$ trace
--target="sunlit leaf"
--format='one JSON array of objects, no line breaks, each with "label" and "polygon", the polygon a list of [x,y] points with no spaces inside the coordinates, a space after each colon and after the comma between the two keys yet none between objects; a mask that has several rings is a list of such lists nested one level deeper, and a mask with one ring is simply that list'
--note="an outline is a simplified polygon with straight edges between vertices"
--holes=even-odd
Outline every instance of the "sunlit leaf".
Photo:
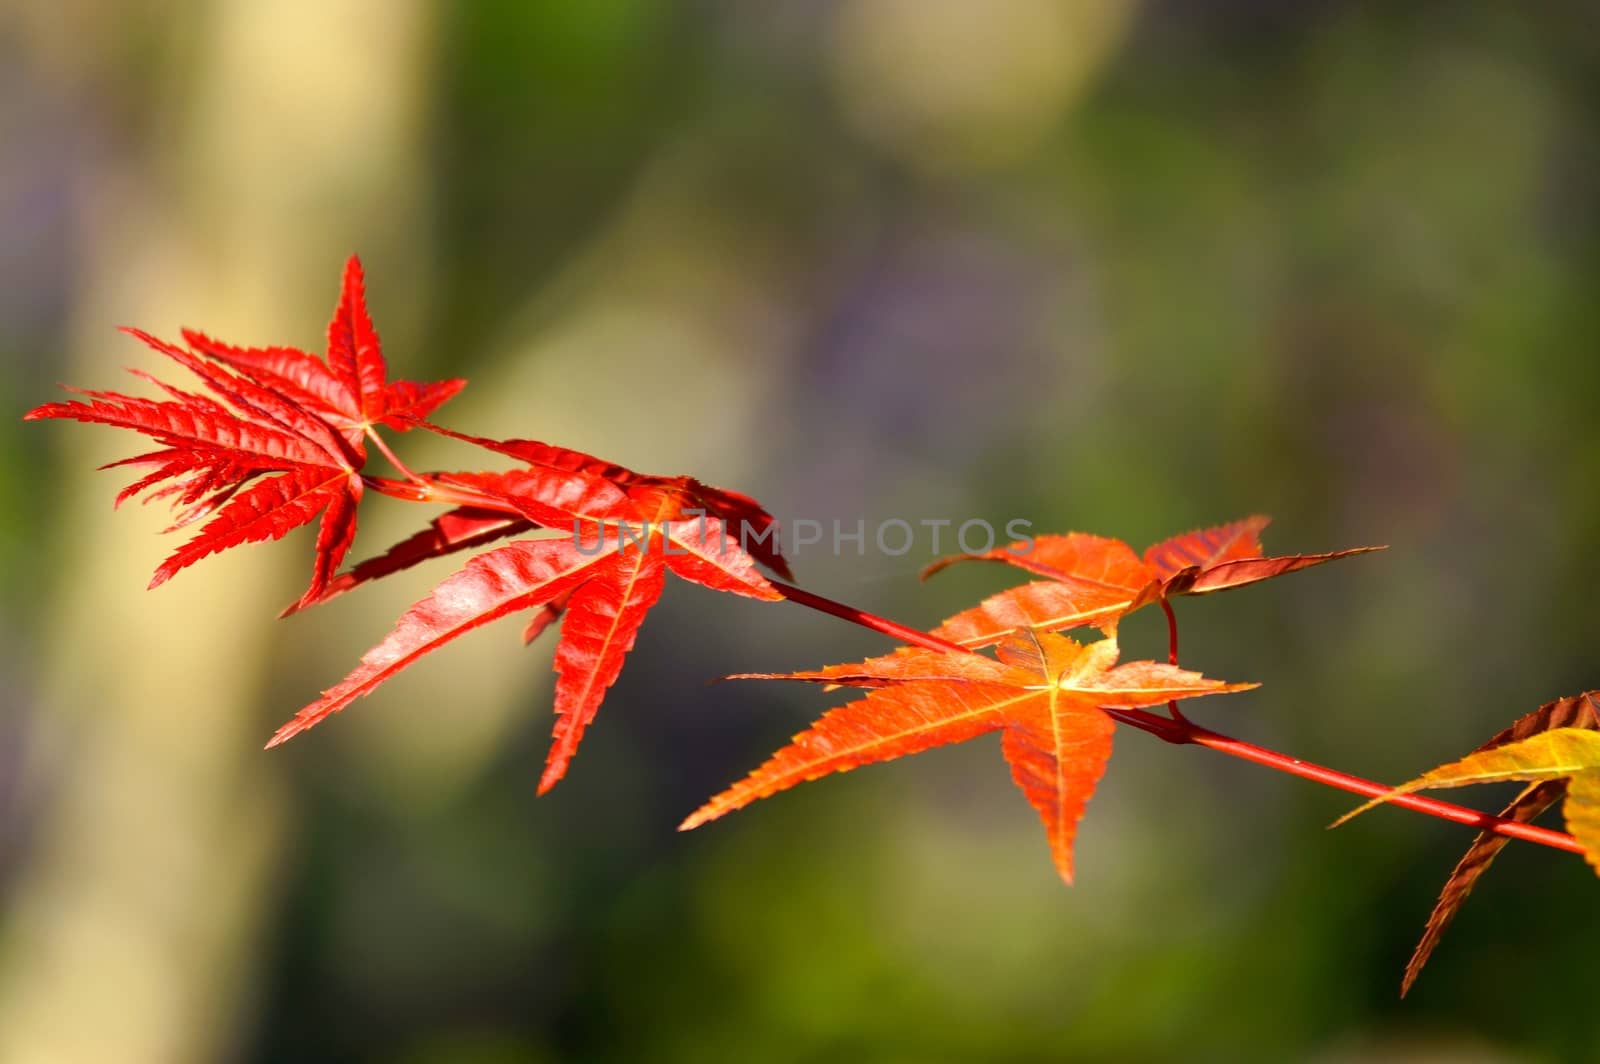
[{"label": "sunlit leaf", "polygon": [[758,677],[866,687],[867,697],[830,711],[740,782],[710,800],[680,825],[685,831],[805,781],[1002,730],[1002,749],[1014,779],[1043,822],[1057,870],[1065,881],[1073,879],[1072,847],[1078,822],[1110,755],[1114,723],[1100,706],[1129,708],[1161,704],[1173,700],[1247,689],[1255,685],[1223,683],[1171,665],[1145,661],[1116,666],[1117,642],[1107,639],[1086,645],[1049,633],[1027,631],[1010,635],[997,649],[998,658],[909,648],[871,661],[807,672]]}]

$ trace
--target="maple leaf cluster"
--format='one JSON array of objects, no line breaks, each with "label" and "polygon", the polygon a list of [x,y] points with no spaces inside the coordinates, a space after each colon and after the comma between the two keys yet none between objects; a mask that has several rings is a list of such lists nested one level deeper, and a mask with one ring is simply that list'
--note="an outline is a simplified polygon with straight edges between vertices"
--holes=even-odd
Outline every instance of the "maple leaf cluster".
[{"label": "maple leaf cluster", "polygon": [[299,604],[311,604],[323,594],[354,539],[366,457],[365,441],[376,423],[403,431],[461,390],[464,379],[430,383],[390,382],[378,338],[365,307],[360,261],[352,256],[345,270],[341,297],[328,330],[327,360],[291,347],[239,348],[186,329],[187,350],[131,327],[125,331],[192,372],[216,398],[174,387],[136,370],[133,374],[156,385],[169,398],[155,401],[107,391],[75,391],[89,400],[46,404],[25,414],[25,420],[63,418],[129,429],[153,439],[161,448],[107,466],[133,466],[150,470],[118,493],[116,505],[140,494],[172,500],[178,516],[169,532],[209,517],[201,531],[160,564],[149,586],[156,587],[203,557],[243,543],[277,539],[321,515],[312,580]]},{"label": "maple leaf cluster", "polygon": [[[404,613],[389,637],[365,654],[359,667],[279,729],[268,745],[276,746],[349,705],[422,656],[470,630],[511,614],[530,614],[522,636],[529,642],[560,617],[562,631],[555,652],[555,737],[538,790],[543,794],[560,780],[609,687],[615,682],[646,614],[662,594],[667,572],[711,589],[774,602],[782,598],[729,527],[772,526],[773,518],[746,496],[704,487],[691,479],[639,475],[582,454],[531,441],[491,441],[449,433],[528,463],[510,472],[430,475],[425,489],[436,499],[471,497],[475,500],[436,519],[430,528],[333,582],[329,595],[420,561],[543,527],[565,529],[567,535],[513,542],[475,557]],[[788,573],[774,546],[762,551],[773,570]],[[508,520],[495,503],[521,514]]]},{"label": "maple leaf cluster", "polygon": [[[185,329],[186,349],[133,329],[129,332],[198,376],[216,399],[137,374],[168,395],[164,401],[85,391],[86,400],[47,404],[28,412],[27,419],[65,418],[134,430],[155,440],[162,449],[116,463],[152,468],[116,497],[172,498],[180,511],[175,529],[209,516],[207,524],[158,568],[152,587],[208,554],[247,542],[275,540],[321,515],[311,584],[288,614],[424,561],[542,529],[561,530],[562,536],[516,541],[478,555],[403,614],[393,631],[347,677],[301,710],[270,739],[273,747],[342,709],[429,652],[473,629],[508,615],[526,614],[525,640],[564,617],[555,654],[555,736],[539,788],[544,793],[561,778],[670,573],[710,588],[770,601],[783,597],[756,568],[757,560],[787,577],[773,518],[750,497],[687,478],[639,474],[589,455],[532,440],[495,440],[453,432],[424,420],[466,382],[389,382],[379,340],[365,305],[362,265],[352,256],[329,331],[326,359],[289,347],[239,348]],[[376,429],[404,431],[420,426],[520,462],[506,471],[415,474],[400,482],[363,474],[369,440],[390,455]],[[368,487],[407,500],[455,504],[421,532],[345,573],[337,572],[356,534],[356,507]]]},{"label": "maple leaf cluster", "polygon": [[[541,794],[561,779],[670,573],[712,589],[770,601],[786,597],[757,567],[790,579],[772,517],[753,498],[688,478],[642,474],[580,452],[529,439],[493,439],[456,432],[425,420],[465,382],[392,382],[365,301],[361,265],[349,259],[324,358],[290,347],[240,348],[185,329],[186,349],[134,330],[134,334],[196,375],[221,401],[141,375],[169,396],[159,402],[106,392],[39,407],[28,418],[67,418],[131,429],[155,439],[163,449],[114,464],[154,467],[118,496],[176,497],[180,526],[209,515],[210,520],[157,571],[155,585],[207,554],[246,542],[275,539],[321,515],[311,586],[285,613],[298,611],[430,559],[473,550],[467,564],[410,607],[349,675],[297,712],[267,744],[276,746],[350,705],[425,655],[475,628],[513,614],[524,617],[523,639],[530,641],[559,619],[553,740],[539,784]],[[913,648],[869,662],[786,677],[874,689],[867,697],[831,712],[766,765],[688,819],[687,828],[807,779],[998,730],[1014,777],[1045,823],[1056,865],[1069,880],[1075,827],[1110,754],[1113,720],[1102,708],[1137,708],[1244,688],[1153,661],[1118,665],[1114,638],[1084,646],[1053,633],[1091,623],[1113,634],[1118,617],[1166,597],[1235,587],[1355,553],[1265,558],[1257,538],[1267,519],[1259,517],[1166,540],[1139,557],[1123,542],[1075,532],[976,556],[1008,562],[1045,579],[994,596],[936,629],[954,652]],[[369,487],[397,498],[450,505],[423,530],[345,572],[338,571],[355,535],[357,505]],[[378,428],[423,428],[517,462],[511,470],[413,474],[385,447]],[[371,441],[406,477],[392,480],[363,473]],[[995,658],[963,648],[994,647]]]},{"label": "maple leaf cluster", "polygon": [[[198,531],[157,567],[152,588],[205,556],[245,543],[274,540],[318,520],[310,585],[283,613],[296,612],[432,559],[471,552],[466,564],[411,606],[347,676],[297,712],[267,743],[274,747],[350,705],[426,655],[476,627],[516,615],[528,643],[557,622],[553,741],[537,788],[542,794],[561,780],[670,575],[713,590],[769,601],[790,599],[913,644],[870,660],[793,673],[738,676],[863,689],[866,694],[833,709],[681,824],[686,830],[809,780],[996,732],[1014,782],[1042,821],[1055,868],[1070,883],[1077,825],[1106,767],[1119,721],[1175,742],[1197,742],[1334,785],[1406,805],[1484,827],[1447,882],[1405,975],[1408,989],[1460,905],[1512,833],[1582,853],[1600,872],[1600,691],[1548,703],[1470,754],[1392,790],[1193,727],[1178,711],[1176,701],[1249,689],[1178,667],[1173,598],[1229,590],[1381,548],[1268,557],[1259,538],[1269,519],[1257,516],[1163,540],[1140,554],[1123,541],[1074,531],[942,559],[925,569],[925,578],[957,562],[991,561],[1021,569],[1032,578],[920,632],[768,578],[761,568],[791,582],[774,518],[754,498],[687,477],[642,474],[591,455],[531,439],[496,439],[463,434],[427,420],[465,381],[392,381],[366,305],[361,264],[349,259],[323,357],[291,347],[238,348],[187,329],[179,346],[133,328],[125,331],[199,378],[201,393],[135,371],[162,399],[95,390],[29,411],[27,419],[69,419],[131,430],[156,442],[156,449],[111,464],[141,471],[114,501],[167,499],[177,514],[172,530],[201,523]],[[447,507],[417,533],[342,572],[363,498],[372,493]],[[421,428],[513,462],[502,470],[414,473],[390,449],[379,432]],[[1123,616],[1155,603],[1167,614],[1170,660],[1120,663],[1116,632]],[[1510,780],[1527,784],[1498,818],[1407,795],[1414,790]],[[1571,836],[1559,836],[1526,825],[1560,801]],[[366,470],[370,443],[402,474],[395,480]],[[1083,644],[1060,633],[1098,627],[1104,638]]]}]

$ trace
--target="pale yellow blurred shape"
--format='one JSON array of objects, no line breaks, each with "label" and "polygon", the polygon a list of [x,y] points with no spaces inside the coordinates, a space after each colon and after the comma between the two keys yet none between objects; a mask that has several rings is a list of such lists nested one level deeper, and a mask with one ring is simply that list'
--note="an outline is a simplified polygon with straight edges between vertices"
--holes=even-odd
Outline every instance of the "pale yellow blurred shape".
[{"label": "pale yellow blurred shape", "polygon": [[[48,804],[13,894],[0,961],[0,1060],[21,1064],[160,1063],[214,1060],[233,1037],[250,993],[282,835],[281,769],[260,751],[259,694],[268,669],[268,625],[310,568],[307,540],[208,559],[153,593],[143,589],[153,563],[177,541],[155,534],[169,520],[159,506],[110,512],[109,499],[126,475],[87,473],[94,463],[135,453],[132,438],[78,426],[44,425],[63,436],[61,578],[44,613],[50,651],[41,666],[40,740],[28,771],[44,776]],[[117,368],[167,369],[111,326],[130,321],[170,336],[179,323],[202,324],[234,339],[279,339],[286,321],[321,319],[333,302],[342,246],[387,219],[395,242],[414,193],[412,142],[416,110],[424,19],[416,4],[358,0],[346,3],[220,4],[190,8],[170,27],[185,61],[173,71],[148,71],[160,119],[139,154],[83,176],[94,191],[77,308],[77,354],[58,375],[90,386],[141,389]],[[57,75],[69,81],[116,82],[82,58],[115,56],[110,40],[170,28],[136,26],[142,8],[74,20],[72,49],[59,49],[54,19],[22,20],[39,35],[36,57],[72,57]]]},{"label": "pale yellow blurred shape", "polygon": [[[332,312],[343,257],[360,251],[369,269],[392,256],[415,270],[427,262],[427,230],[405,221],[416,217],[423,189],[417,179],[429,58],[421,3],[354,0],[333,3],[299,0],[278,4],[234,0],[219,6],[211,87],[189,99],[194,133],[192,166],[218,177],[194,205],[204,226],[199,235],[220,253],[237,243],[283,264],[273,271],[235,270],[220,279],[232,303],[260,322],[269,339],[284,332],[280,303],[285,292],[313,294],[312,306]],[[406,307],[401,280],[387,270],[376,280],[384,313],[376,323],[387,339],[398,333],[395,311]],[[311,347],[320,333],[299,340]]]},{"label": "pale yellow blurred shape", "polygon": [[1012,163],[1039,145],[1117,50],[1136,7],[1130,0],[848,0],[839,6],[833,27],[831,64],[837,98],[848,119],[865,136],[921,169],[938,172],[977,170]]},{"label": "pale yellow blurred shape", "polygon": [[734,487],[742,471],[756,467],[766,450],[761,399],[774,387],[773,374],[801,323],[786,285],[785,263],[770,234],[723,198],[715,162],[721,145],[714,137],[701,140],[691,134],[646,166],[626,201],[557,283],[531,298],[525,313],[509,325],[498,351],[452,411],[484,434],[541,438],[580,448],[650,473],[690,473]]}]

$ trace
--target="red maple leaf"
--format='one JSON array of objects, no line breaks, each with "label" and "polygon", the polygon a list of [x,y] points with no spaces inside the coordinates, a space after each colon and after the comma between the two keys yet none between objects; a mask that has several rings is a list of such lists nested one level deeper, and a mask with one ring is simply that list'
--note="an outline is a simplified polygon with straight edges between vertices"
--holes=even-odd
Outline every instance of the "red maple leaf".
[{"label": "red maple leaf", "polygon": [[198,533],[163,562],[150,581],[153,588],[204,556],[244,543],[276,539],[321,515],[313,577],[303,602],[319,595],[344,556],[355,534],[357,505],[362,495],[361,457],[317,416],[282,395],[143,332],[129,328],[131,334],[196,374],[223,402],[183,390],[138,373],[168,393],[168,400],[153,400],[104,391],[79,392],[90,400],[47,404],[28,412],[26,419],[64,418],[130,429],[156,440],[163,448],[107,466],[140,466],[150,470],[116,496],[116,504],[147,490],[146,500],[170,497],[179,517],[169,531],[209,517]]},{"label": "red maple leaf", "polygon": [[[419,658],[464,633],[505,616],[533,610],[523,636],[529,640],[565,613],[556,650],[555,734],[538,790],[542,794],[559,782],[608,689],[616,679],[646,614],[661,594],[667,571],[709,588],[771,601],[783,597],[756,569],[756,561],[729,527],[753,508],[757,523],[772,521],[753,501],[687,479],[639,475],[579,453],[526,441],[491,441],[473,437],[468,440],[528,462],[525,468],[500,473],[440,474],[427,479],[442,492],[469,492],[490,506],[452,511],[430,528],[330,585],[332,594],[413,563],[547,524],[544,514],[554,505],[577,511],[582,496],[594,496],[591,478],[598,476],[616,493],[597,500],[558,538],[518,541],[476,557],[404,614],[388,638],[364,656],[362,665],[281,728],[267,745],[276,746],[363,696]],[[521,511],[528,520],[504,522],[506,506]],[[561,497],[562,485],[578,484],[572,499]]]},{"label": "red maple leaf", "polygon": [[183,329],[184,338],[194,350],[223,363],[312,412],[337,429],[358,453],[364,453],[364,439],[377,424],[405,432],[463,388],[464,378],[427,383],[387,380],[387,368],[381,345],[366,307],[362,265],[353,254],[346,263],[340,298],[328,327],[327,361],[293,347],[248,348],[225,344],[195,330]]},{"label": "red maple leaf", "polygon": [[754,499],[742,493],[705,484],[691,477],[643,474],[586,453],[535,440],[519,439],[498,440],[461,433],[425,422],[422,426],[439,434],[518,459],[530,469],[600,478],[626,492],[633,503],[619,506],[616,500],[588,500],[583,515],[591,517],[622,517],[637,520],[636,504],[647,498],[669,496],[675,513],[693,516],[700,513],[717,518],[734,531],[743,549],[786,581],[794,579],[780,550],[777,521]]},{"label": "red maple leaf", "polygon": [[365,306],[360,263],[353,255],[346,266],[340,300],[330,327],[328,361],[292,348],[236,348],[185,329],[192,350],[185,350],[136,329],[125,330],[194,373],[221,401],[185,390],[135,371],[167,394],[167,400],[144,399],[113,392],[79,392],[90,401],[47,404],[28,412],[26,419],[64,418],[131,429],[157,441],[163,448],[110,465],[144,467],[148,472],[117,495],[116,504],[148,490],[147,498],[170,498],[179,512],[174,529],[208,517],[200,532],[159,566],[150,585],[154,587],[202,557],[242,543],[276,539],[321,515],[312,580],[299,605],[321,598],[353,540],[364,483],[359,472],[365,461],[365,440],[378,422],[403,431],[458,391],[466,382],[388,382],[381,348]]},{"label": "red maple leaf", "polygon": [[[350,258],[330,331],[326,360],[291,347],[239,348],[187,330],[188,351],[137,331],[133,334],[195,373],[221,401],[138,374],[167,393],[162,401],[91,391],[86,400],[40,406],[27,418],[68,418],[132,429],[155,439],[163,448],[112,464],[142,466],[145,474],[117,496],[118,503],[140,492],[176,500],[180,526],[209,516],[201,531],[158,568],[153,585],[208,554],[245,542],[277,538],[321,515],[312,584],[286,614],[424,561],[543,528],[561,531],[568,538],[513,544],[475,559],[407,613],[394,633],[343,683],[303,710],[273,737],[273,746],[338,710],[426,652],[506,612],[532,610],[523,632],[528,641],[565,614],[558,647],[555,740],[540,790],[560,779],[670,572],[710,588],[770,600],[784,597],[756,569],[757,561],[788,578],[773,518],[750,497],[688,478],[643,475],[583,453],[529,440],[493,440],[426,425],[434,431],[520,460],[521,467],[503,472],[414,474],[400,481],[362,477],[368,438],[382,447],[375,426],[409,430],[465,383],[390,382],[376,332],[366,309],[360,260]],[[368,485],[402,498],[451,504],[429,527],[335,579],[355,533],[357,504]]]},{"label": "red maple leaf", "polygon": [[[533,440],[499,440],[469,435],[423,422],[430,431],[524,461],[524,468],[502,473],[429,474],[421,478],[444,499],[459,491],[480,492],[530,514],[525,518],[493,508],[465,505],[434,518],[430,526],[331,581],[321,598],[322,602],[368,582],[427,561],[544,527],[575,530],[599,520],[639,521],[639,503],[667,498],[669,512],[692,518],[702,515],[717,518],[748,554],[786,580],[794,579],[780,551],[776,520],[749,496],[683,476],[669,477],[639,473],[584,453]],[[524,635],[529,643],[561,614],[565,599],[540,606]],[[283,612],[289,614],[308,604],[298,601]]]},{"label": "red maple leaf", "polygon": [[1258,535],[1271,519],[1260,515],[1171,538],[1149,547],[1142,558],[1121,540],[1075,532],[1062,535],[1046,535],[985,552],[956,555],[936,561],[924,570],[925,578],[956,562],[982,560],[1006,563],[1046,578],[990,596],[977,606],[947,619],[934,634],[973,648],[991,644],[1013,631],[1033,627],[1056,631],[1092,624],[1111,633],[1122,616],[1147,604],[1178,595],[1196,595],[1235,588],[1343,558],[1384,548],[1365,547],[1323,554],[1265,557]]},{"label": "red maple leaf", "polygon": [[1072,848],[1078,822],[1110,758],[1115,721],[1098,707],[1136,708],[1166,703],[1172,700],[1249,689],[1254,684],[1226,684],[1171,665],[1145,661],[1116,665],[1118,646],[1112,638],[1085,645],[1052,633],[1025,630],[1007,635],[997,646],[998,658],[912,648],[862,663],[789,674],[748,674],[737,678],[782,679],[871,688],[867,697],[830,711],[745,778],[709,801],[680,825],[684,831],[805,781],[1000,731],[1002,751],[1015,781],[1044,823],[1055,866],[1064,880],[1072,882]]}]

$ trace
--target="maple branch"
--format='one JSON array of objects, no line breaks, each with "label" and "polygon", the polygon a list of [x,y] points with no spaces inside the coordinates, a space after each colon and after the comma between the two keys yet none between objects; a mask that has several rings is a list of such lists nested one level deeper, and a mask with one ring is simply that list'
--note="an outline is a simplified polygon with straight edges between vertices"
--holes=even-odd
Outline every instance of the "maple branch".
[{"label": "maple branch", "polygon": [[365,434],[375,445],[396,470],[400,472],[407,480],[415,484],[425,484],[424,479],[410,469],[394,452],[377,432],[373,426],[369,424],[365,428]]},{"label": "maple branch", "polygon": [[970,648],[840,602],[806,591],[798,587],[778,581],[769,581],[787,600],[842,619],[899,640],[908,644],[945,652],[974,653]]},{"label": "maple branch", "polygon": [[[1226,736],[1186,721],[1174,721],[1140,710],[1104,708],[1102,710],[1121,722],[1148,732],[1169,743],[1198,745],[1372,799],[1391,794],[1391,787]],[[1499,817],[1488,813],[1413,794],[1390,797],[1389,804],[1493,833],[1579,854],[1584,852],[1580,844],[1569,834]]]},{"label": "maple branch", "polygon": [[1164,612],[1168,628],[1169,642],[1169,664],[1178,665],[1179,645],[1179,635],[1175,615],[1169,599],[1163,595],[1159,601]]},{"label": "maple branch", "polygon": [[[1193,744],[1366,797],[1390,795],[1392,787],[1305,761],[1192,724],[1171,702],[1168,718],[1144,711],[1101,707],[1112,718],[1175,745]],[[1484,831],[1582,855],[1582,846],[1570,835],[1419,795],[1409,794],[1391,797],[1389,804]],[[790,601],[915,646],[951,653],[977,653],[972,649],[912,627],[774,579],[771,584]],[[365,475],[365,484],[381,493],[412,501],[452,502],[515,513],[515,509],[500,499],[419,479],[413,483]],[[1160,600],[1169,624],[1169,661],[1177,664],[1178,636],[1175,614],[1165,597]]]},{"label": "maple branch", "polygon": [[[1197,726],[1179,713],[1167,718],[1144,710],[1101,707],[1112,718],[1176,745],[1192,744],[1373,799],[1390,794],[1392,787],[1296,758]],[[1578,854],[1585,852],[1573,836],[1431,798],[1408,794],[1391,797],[1389,804],[1484,831]],[[774,580],[773,584],[788,600],[917,646],[948,652],[977,653],[972,649],[860,609]],[[1161,600],[1169,618],[1169,653],[1176,661],[1176,621],[1165,599]]]}]

